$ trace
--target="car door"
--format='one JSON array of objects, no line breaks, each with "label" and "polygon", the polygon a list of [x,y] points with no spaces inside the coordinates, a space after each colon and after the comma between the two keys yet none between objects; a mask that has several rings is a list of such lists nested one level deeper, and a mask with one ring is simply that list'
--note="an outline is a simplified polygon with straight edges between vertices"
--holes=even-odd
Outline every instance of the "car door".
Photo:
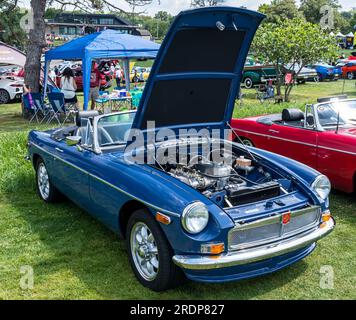
[{"label": "car door", "polygon": [[316,130],[312,128],[294,127],[296,126],[277,124],[273,124],[268,130],[268,140],[269,150],[301,162],[316,169],[317,161],[317,136],[318,134]]},{"label": "car door", "polygon": [[80,149],[76,146],[68,146],[64,140],[63,141],[57,142],[54,149],[53,174],[54,183],[60,191],[73,201],[86,210],[90,206],[89,181],[88,169],[89,169],[92,156],[92,152],[84,149]]}]

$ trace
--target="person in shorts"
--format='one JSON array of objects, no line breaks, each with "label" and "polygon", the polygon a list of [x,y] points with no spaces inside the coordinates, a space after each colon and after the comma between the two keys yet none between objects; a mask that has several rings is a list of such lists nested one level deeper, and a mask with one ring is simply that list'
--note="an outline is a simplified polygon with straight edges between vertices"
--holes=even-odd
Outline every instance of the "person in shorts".
[{"label": "person in shorts", "polygon": [[91,68],[90,83],[90,90],[89,95],[91,102],[91,110],[94,110],[96,106],[96,99],[98,98],[99,94],[100,84],[101,80],[101,76],[96,63],[93,60]]}]

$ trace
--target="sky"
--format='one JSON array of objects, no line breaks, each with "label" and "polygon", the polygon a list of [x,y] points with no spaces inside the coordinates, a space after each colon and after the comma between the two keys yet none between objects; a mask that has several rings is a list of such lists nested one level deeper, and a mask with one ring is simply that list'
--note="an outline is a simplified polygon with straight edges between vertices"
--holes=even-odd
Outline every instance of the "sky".
[{"label": "sky", "polygon": [[[153,15],[159,11],[166,11],[174,15],[182,10],[189,9],[190,7],[191,0],[161,0],[161,4],[159,5],[157,0],[153,0],[153,3],[145,7],[147,14]],[[248,8],[256,11],[260,4],[265,3],[269,3],[271,0],[226,0],[224,4],[231,6],[244,6]],[[109,0],[108,1],[116,6],[130,12],[130,8],[125,0]],[[344,10],[348,10],[356,6],[353,0],[339,0],[339,2],[342,6]],[[25,7],[29,7],[30,0],[21,0],[21,1]],[[296,1],[299,2],[299,0]]]}]

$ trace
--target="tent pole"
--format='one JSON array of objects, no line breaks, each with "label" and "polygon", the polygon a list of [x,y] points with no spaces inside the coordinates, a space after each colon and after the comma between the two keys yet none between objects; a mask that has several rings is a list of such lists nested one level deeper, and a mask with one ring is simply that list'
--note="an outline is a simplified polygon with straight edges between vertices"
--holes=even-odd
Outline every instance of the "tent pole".
[{"label": "tent pole", "polygon": [[127,59],[124,59],[124,67],[125,79],[126,91],[129,91],[130,89],[130,72],[129,67],[130,69],[129,59],[125,58]]},{"label": "tent pole", "polygon": [[48,79],[48,73],[49,69],[48,67],[50,60],[45,59],[44,77],[43,94],[43,100],[45,99],[46,95]]},{"label": "tent pole", "polygon": [[83,78],[83,91],[84,99],[83,110],[87,110],[88,108],[89,101],[90,83],[91,67],[92,61],[91,57],[87,57],[87,56],[86,52],[82,60],[82,66],[83,74],[82,72]]}]

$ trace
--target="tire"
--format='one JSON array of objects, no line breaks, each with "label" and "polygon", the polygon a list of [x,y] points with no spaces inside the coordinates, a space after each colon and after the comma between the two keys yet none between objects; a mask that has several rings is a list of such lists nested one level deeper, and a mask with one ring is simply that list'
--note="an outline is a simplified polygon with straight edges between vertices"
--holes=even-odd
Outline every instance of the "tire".
[{"label": "tire", "polygon": [[7,104],[10,100],[10,96],[8,92],[4,89],[0,89],[0,104]]},{"label": "tire", "polygon": [[350,80],[352,80],[354,77],[352,72],[348,72],[347,74],[347,78]]},{"label": "tire", "polygon": [[250,77],[246,77],[244,80],[244,84],[245,88],[250,89],[253,87],[253,81]]},{"label": "tire", "polygon": [[[126,243],[128,256],[133,272],[140,283],[144,286],[155,291],[163,291],[175,287],[182,282],[184,278],[182,270],[173,263],[172,259],[173,255],[173,251],[159,226],[152,216],[145,210],[140,209],[134,212],[129,218],[126,230]],[[147,260],[146,264],[141,262]],[[151,246],[151,252],[149,252]]]},{"label": "tire", "polygon": [[49,178],[46,166],[44,162],[40,157],[37,161],[36,166],[36,186],[37,192],[40,198],[44,201],[49,203],[56,202],[59,200],[61,195],[59,191],[54,187]]},{"label": "tire", "polygon": [[241,139],[244,145],[252,147],[254,147],[254,145],[252,141],[250,139],[242,137]]},{"label": "tire", "polygon": [[319,79],[315,82],[322,82],[324,80],[321,74],[319,73],[318,72],[317,79]]},{"label": "tire", "polygon": [[299,85],[304,84],[307,82],[304,80],[297,80],[297,82]]}]

